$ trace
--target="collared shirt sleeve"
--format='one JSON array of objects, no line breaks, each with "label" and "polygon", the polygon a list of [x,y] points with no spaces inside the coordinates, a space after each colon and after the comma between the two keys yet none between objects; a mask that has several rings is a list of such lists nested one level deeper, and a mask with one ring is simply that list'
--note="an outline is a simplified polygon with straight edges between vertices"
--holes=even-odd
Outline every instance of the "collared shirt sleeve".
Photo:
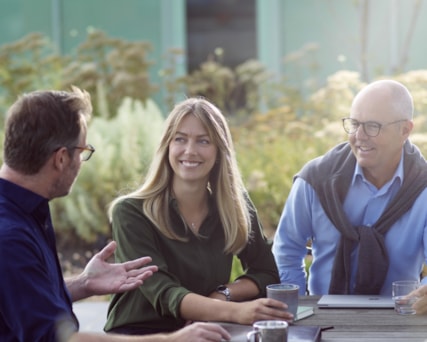
[{"label": "collared shirt sleeve", "polygon": [[306,291],[306,276],[304,259],[307,254],[307,243],[313,237],[312,226],[312,221],[311,204],[314,199],[314,190],[303,179],[297,178],[292,187],[283,210],[281,216],[274,238],[273,247],[273,253],[279,272],[281,283],[293,283],[299,285],[299,289],[300,295],[304,295]]},{"label": "collared shirt sleeve", "polygon": [[6,336],[6,340],[27,341],[53,341],[60,340],[57,330],[57,324],[62,321],[62,326],[67,326],[68,331],[72,333],[78,330],[76,323],[70,313],[70,309],[58,295],[55,281],[50,275],[48,268],[49,263],[45,263],[45,256],[31,234],[25,229],[18,227],[11,227],[10,232],[14,230],[12,235],[6,228],[0,232],[0,270],[1,278],[0,305],[0,336]]}]

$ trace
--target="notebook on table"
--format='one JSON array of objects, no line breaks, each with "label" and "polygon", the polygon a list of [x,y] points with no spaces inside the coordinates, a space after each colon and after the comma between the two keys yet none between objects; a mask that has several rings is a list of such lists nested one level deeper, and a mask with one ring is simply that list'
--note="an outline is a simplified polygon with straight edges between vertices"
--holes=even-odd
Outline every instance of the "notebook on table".
[{"label": "notebook on table", "polygon": [[318,308],[394,308],[394,304],[393,300],[391,296],[371,295],[323,295],[319,300],[317,304]]},{"label": "notebook on table", "polygon": [[312,306],[298,306],[297,313],[297,314],[294,320],[295,322],[311,316],[314,315],[314,310]]}]

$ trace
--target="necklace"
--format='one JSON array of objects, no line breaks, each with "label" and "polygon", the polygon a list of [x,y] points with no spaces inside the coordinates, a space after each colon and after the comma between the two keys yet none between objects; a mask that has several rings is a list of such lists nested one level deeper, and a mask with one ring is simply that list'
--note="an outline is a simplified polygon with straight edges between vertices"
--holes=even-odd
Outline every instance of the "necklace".
[{"label": "necklace", "polygon": [[198,230],[202,224],[208,213],[208,208],[204,209],[194,215],[191,215],[191,219],[187,219],[189,218],[180,211],[179,214],[185,226],[190,230],[197,235],[198,234]]},{"label": "necklace", "polygon": [[201,225],[196,222],[198,221],[188,221],[188,224],[184,219],[184,221],[186,225],[193,233],[198,234],[198,229],[200,226]]}]

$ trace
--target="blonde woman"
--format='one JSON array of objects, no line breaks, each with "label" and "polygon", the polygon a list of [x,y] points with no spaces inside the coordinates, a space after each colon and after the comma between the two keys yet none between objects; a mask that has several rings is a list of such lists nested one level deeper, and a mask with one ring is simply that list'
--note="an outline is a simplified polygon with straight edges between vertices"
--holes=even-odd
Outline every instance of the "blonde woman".
[{"label": "blonde woman", "polygon": [[[113,297],[109,309],[106,331],[134,334],[145,334],[164,331],[173,331],[192,321],[221,321],[250,324],[257,320],[276,319],[292,320],[292,315],[285,312],[286,304],[265,297],[265,285],[279,282],[278,272],[271,251],[271,247],[264,237],[255,209],[244,188],[237,164],[231,135],[224,116],[213,104],[202,98],[189,98],[175,106],[166,121],[166,127],[144,183],[137,190],[113,201],[109,211],[114,238],[118,244],[116,258],[122,261],[130,260],[142,255],[149,255],[159,270],[139,288]],[[246,273],[229,284],[233,255],[238,255]]]}]

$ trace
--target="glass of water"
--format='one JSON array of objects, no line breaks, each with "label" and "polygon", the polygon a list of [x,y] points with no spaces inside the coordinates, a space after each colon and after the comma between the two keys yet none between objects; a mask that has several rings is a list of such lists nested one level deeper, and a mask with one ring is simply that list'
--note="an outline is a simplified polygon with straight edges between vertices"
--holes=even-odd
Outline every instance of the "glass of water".
[{"label": "glass of water", "polygon": [[392,294],[395,305],[395,310],[398,314],[405,315],[413,315],[417,312],[412,307],[418,297],[414,296],[409,296],[409,293],[417,289],[420,285],[419,281],[415,280],[403,280],[399,281],[392,282]]}]

